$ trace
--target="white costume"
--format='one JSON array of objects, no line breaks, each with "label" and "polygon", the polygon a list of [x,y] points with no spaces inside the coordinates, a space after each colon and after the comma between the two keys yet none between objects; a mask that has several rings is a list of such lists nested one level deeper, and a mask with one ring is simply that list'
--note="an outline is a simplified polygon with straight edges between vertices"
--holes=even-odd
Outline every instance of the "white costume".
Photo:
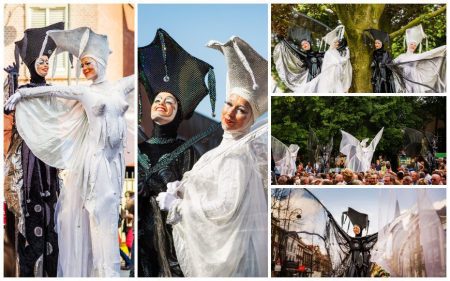
[{"label": "white costume", "polygon": [[[263,120],[262,124],[236,132],[225,131],[221,145],[203,155],[190,171],[186,173],[174,194],[178,191],[181,195],[170,208],[168,219],[173,225],[174,243],[179,263],[185,276],[194,277],[236,277],[241,276],[256,277],[267,276],[267,176],[267,121]],[[245,42],[235,37],[226,43],[210,42],[208,46],[220,50],[226,56],[228,67],[228,93],[236,94],[246,99],[251,106],[254,120],[267,110],[267,61],[261,57]],[[161,199],[168,194],[160,193]]]},{"label": "white costume", "polygon": [[296,163],[297,155],[299,150],[299,146],[295,144],[288,145],[289,147],[274,137],[272,135],[271,140],[271,148],[272,156],[275,162],[275,165],[281,175],[287,175],[291,177],[294,176],[297,170]]},{"label": "white costume", "polygon": [[343,38],[345,30],[344,25],[340,25],[321,39],[322,41],[329,45],[329,49],[325,53],[322,63],[320,74],[309,82],[307,82],[308,73],[307,69],[303,68],[303,64],[286,43],[282,42],[275,47],[273,56],[275,65],[278,73],[283,82],[293,91],[297,93],[340,93],[347,92],[351,85],[352,79],[352,68],[350,60],[350,52],[348,48],[340,52],[335,48],[334,43]]},{"label": "white costume", "polygon": [[372,158],[376,147],[382,136],[384,128],[382,128],[377,134],[372,141],[369,146],[365,146],[369,138],[367,138],[361,141],[361,142],[353,136],[346,132],[341,130],[342,135],[342,139],[340,145],[340,152],[347,156],[346,163],[346,167],[350,169],[355,172],[365,172],[369,170],[371,165]]},{"label": "white costume", "polygon": [[130,76],[114,83],[103,80],[108,56],[110,52],[106,36],[97,34],[88,28],[82,28],[65,31],[51,31],[47,33],[53,39],[60,50],[70,52],[78,58],[92,57],[97,63],[97,79],[89,86],[57,86],[41,87],[19,90],[21,99],[17,106],[16,113],[17,129],[35,155],[48,164],[68,171],[64,181],[64,186],[58,200],[55,217],[59,243],[58,276],[99,276],[103,277],[120,276],[120,260],[118,247],[117,228],[120,201],[123,185],[125,168],[123,151],[126,143],[126,128],[125,113],[129,106],[126,99],[128,94],[134,89],[134,77]]},{"label": "white costume", "polygon": [[[399,71],[398,75],[395,75],[396,86],[397,92],[419,93],[434,92],[445,92],[446,86],[445,79],[446,47],[445,45],[423,53],[414,53],[407,48],[407,52],[398,56],[398,57],[393,60],[394,65]],[[405,40],[408,46],[412,42],[416,43],[419,50],[421,52],[423,39],[427,37],[423,30],[422,26],[420,25],[406,30]]]}]

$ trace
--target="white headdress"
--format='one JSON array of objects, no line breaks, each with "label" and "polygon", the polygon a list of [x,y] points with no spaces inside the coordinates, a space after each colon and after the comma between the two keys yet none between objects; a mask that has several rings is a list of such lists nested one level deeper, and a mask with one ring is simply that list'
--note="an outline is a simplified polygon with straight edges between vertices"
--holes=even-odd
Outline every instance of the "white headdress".
[{"label": "white headdress", "polygon": [[405,35],[405,41],[407,45],[411,42],[415,42],[417,46],[418,48],[419,46],[419,52],[423,51],[422,50],[422,44],[423,39],[426,39],[426,47],[428,50],[428,43],[427,36],[425,33],[421,24],[418,25],[413,27],[406,30]]},{"label": "white headdress", "polygon": [[321,49],[323,42],[324,42],[329,45],[332,46],[336,40],[341,40],[344,36],[345,31],[345,27],[344,25],[340,25],[335,28],[335,29],[328,33],[322,38],[319,49]]},{"label": "white headdress", "polygon": [[228,69],[227,76],[227,96],[232,93],[239,95],[248,101],[252,108],[254,120],[267,111],[267,101],[268,97],[267,84],[267,77],[268,73],[267,60],[261,56],[247,43],[238,37],[232,37],[228,42],[222,43],[215,41],[210,41],[207,46],[221,51],[225,56]]},{"label": "white headdress", "polygon": [[[88,27],[81,27],[70,30],[52,30],[47,32],[47,37],[51,37],[57,45],[57,53],[65,51],[79,59],[87,56],[94,59],[105,68],[106,68],[107,63],[110,52],[108,40],[106,35],[97,34]],[[76,76],[78,79],[80,72],[80,65],[76,64]]]}]

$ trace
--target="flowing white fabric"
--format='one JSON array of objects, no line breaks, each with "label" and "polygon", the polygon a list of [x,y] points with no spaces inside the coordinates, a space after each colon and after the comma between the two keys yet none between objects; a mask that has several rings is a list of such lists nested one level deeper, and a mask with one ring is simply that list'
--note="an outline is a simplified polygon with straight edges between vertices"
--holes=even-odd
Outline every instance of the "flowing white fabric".
[{"label": "flowing white fabric", "polygon": [[366,139],[360,142],[360,141],[350,134],[342,130],[341,131],[342,135],[342,139],[340,145],[340,152],[347,156],[346,161],[346,167],[350,169],[355,172],[365,172],[369,170],[374,152],[376,147],[382,136],[384,128],[382,128],[377,134],[371,142],[369,146],[364,145],[368,139]]},{"label": "flowing white fabric", "polygon": [[299,93],[340,93],[347,92],[351,85],[352,79],[352,68],[350,60],[350,52],[347,46],[342,53],[333,47],[326,51],[322,62],[321,73],[307,83],[308,71],[301,60],[297,56],[293,50],[288,46],[286,42],[282,41],[275,46],[273,54],[274,63],[280,78],[286,86],[294,92]]},{"label": "flowing white fabric", "polygon": [[272,135],[271,140],[271,148],[272,156],[275,162],[275,165],[281,176],[282,175],[287,175],[291,177],[295,175],[297,169],[296,164],[296,160],[299,148],[299,146],[292,143],[289,147],[274,137]]},{"label": "flowing white fabric", "polygon": [[352,68],[350,60],[350,52],[347,46],[342,54],[335,48],[331,48],[325,52],[320,74],[309,82],[304,84],[300,91],[306,93],[342,93],[347,92],[351,85],[352,79]]},{"label": "flowing white fabric", "polygon": [[267,193],[265,189],[267,185],[267,122],[260,126],[243,136],[238,136],[225,133],[224,138],[219,146],[203,155],[190,171],[185,174],[179,187],[182,197],[169,212],[169,219],[172,218],[174,243],[179,263],[184,274],[189,277],[228,277],[247,276],[252,277],[267,276]]},{"label": "flowing white fabric", "polygon": [[288,88],[294,92],[299,92],[303,91],[303,85],[307,83],[308,73],[308,69],[303,63],[297,55],[294,50],[292,50],[288,43],[283,40],[274,47],[273,56],[273,61],[279,77]]},{"label": "flowing white fabric", "polygon": [[[383,223],[379,224],[381,229],[378,233],[378,240],[372,252],[372,261],[376,263],[389,272],[392,277],[403,277],[407,276],[414,277],[446,277],[446,243],[445,232],[437,212],[427,195],[426,188],[410,191],[415,193],[416,203],[410,208],[400,213],[397,200],[389,200],[390,204],[381,204],[380,207],[387,207],[390,211],[382,210],[383,216],[378,217],[381,222],[390,222],[386,224]],[[380,199],[386,201],[386,196],[381,196]],[[398,194],[404,194],[405,190]],[[396,199],[395,195],[390,197]],[[386,193],[388,191],[384,190],[382,192]]]},{"label": "flowing white fabric", "polygon": [[120,260],[117,241],[117,227],[119,207],[125,169],[123,152],[126,141],[126,123],[124,115],[129,106],[125,97],[134,87],[133,76],[122,79],[116,84],[105,82],[88,86],[54,86],[20,89],[23,98],[16,106],[16,122],[19,133],[36,156],[49,165],[66,170],[66,175],[56,208],[55,218],[58,235],[59,256],[58,263],[58,276],[96,276],[105,277],[120,276]]},{"label": "flowing white fabric", "polygon": [[[402,77],[396,77],[395,81],[396,83],[396,88],[398,92],[421,93],[440,92],[445,92],[446,88],[446,69],[445,65],[446,61],[446,45],[442,46],[426,52],[417,54],[408,52],[400,55],[393,60],[394,66],[398,67]],[[400,79],[404,81],[405,84],[403,88]]]}]

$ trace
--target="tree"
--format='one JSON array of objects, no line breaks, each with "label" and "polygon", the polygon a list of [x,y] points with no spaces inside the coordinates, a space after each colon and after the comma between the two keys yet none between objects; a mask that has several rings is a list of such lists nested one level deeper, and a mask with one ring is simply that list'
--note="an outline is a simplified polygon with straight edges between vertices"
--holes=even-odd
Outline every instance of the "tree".
[{"label": "tree", "polygon": [[388,97],[296,97],[272,97],[272,135],[287,145],[297,143],[300,147],[299,154],[304,162],[307,151],[307,143],[309,126],[315,131],[320,143],[324,144],[329,142],[330,136],[334,136],[333,156],[338,156],[341,137],[340,129],[344,130],[350,133],[360,140],[367,137],[372,139],[381,128],[385,127],[382,139],[378,145],[374,156],[384,155],[391,159],[395,159],[399,151],[403,146],[403,128],[408,127],[423,130],[425,125],[430,121],[435,119],[445,120],[445,97],[408,97],[402,96]]},{"label": "tree", "polygon": [[[353,68],[353,82],[350,91],[355,92],[371,92],[370,75],[370,64],[373,47],[365,44],[363,37],[363,31],[370,28],[383,30],[389,33],[392,41],[392,53],[394,57],[405,51],[403,45],[403,37],[406,29],[422,23],[428,36],[430,48],[443,45],[446,41],[446,4],[413,5],[409,4],[319,4],[300,4],[290,5],[282,4],[280,5],[272,5],[272,33],[286,37],[288,27],[294,25],[296,20],[295,14],[300,12],[319,20],[333,28],[339,24],[343,24],[346,28],[346,35],[351,54],[351,60]],[[277,39],[273,35],[273,46]],[[279,81],[274,70],[275,81]]]}]

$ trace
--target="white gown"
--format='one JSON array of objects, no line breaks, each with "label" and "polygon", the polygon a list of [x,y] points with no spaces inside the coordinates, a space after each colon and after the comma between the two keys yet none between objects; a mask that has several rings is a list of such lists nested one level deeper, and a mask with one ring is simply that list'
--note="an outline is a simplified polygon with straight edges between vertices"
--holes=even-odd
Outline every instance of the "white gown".
[{"label": "white gown", "polygon": [[[445,74],[446,52],[446,46],[442,46],[420,54],[412,53],[403,53],[393,60],[394,66],[399,67],[400,73],[405,79],[402,79],[405,84],[403,88],[398,77],[395,78],[397,92],[420,93],[435,92],[431,89],[436,89],[437,92],[445,92],[446,86],[445,80],[446,78]],[[417,84],[418,82],[427,86]]]},{"label": "white gown", "polygon": [[371,166],[371,163],[375,149],[382,136],[384,128],[382,128],[377,134],[368,146],[363,146],[361,142],[353,136],[345,131],[341,130],[342,135],[342,139],[340,145],[340,152],[347,156],[346,161],[346,167],[350,169],[355,172],[365,172],[369,170]]},{"label": "white gown", "polygon": [[79,277],[83,276],[118,277],[120,273],[120,261],[117,233],[120,201],[124,179],[125,168],[123,151],[126,141],[126,126],[125,113],[129,106],[126,100],[127,96],[134,88],[134,76],[129,76],[114,84],[107,82],[85,86],[55,86],[32,88],[21,91],[23,97],[16,107],[16,122],[19,133],[36,156],[49,165],[66,170],[64,185],[57,203],[55,216],[59,247],[58,276],[68,276]]},{"label": "white gown", "polygon": [[189,172],[185,174],[179,187],[183,194],[182,199],[178,199],[168,216],[168,220],[173,224],[173,237],[178,260],[185,277],[267,277],[268,272],[267,261],[268,234],[267,217],[267,150],[267,123],[244,136],[237,137],[228,133],[224,133],[224,139],[218,147],[204,154]]},{"label": "white gown", "polygon": [[347,46],[346,49],[345,54],[342,56],[337,49],[331,48],[325,52],[320,74],[316,77],[304,85],[302,92],[307,93],[342,93],[347,92],[351,85],[352,79],[352,68],[350,60],[350,52]]}]

